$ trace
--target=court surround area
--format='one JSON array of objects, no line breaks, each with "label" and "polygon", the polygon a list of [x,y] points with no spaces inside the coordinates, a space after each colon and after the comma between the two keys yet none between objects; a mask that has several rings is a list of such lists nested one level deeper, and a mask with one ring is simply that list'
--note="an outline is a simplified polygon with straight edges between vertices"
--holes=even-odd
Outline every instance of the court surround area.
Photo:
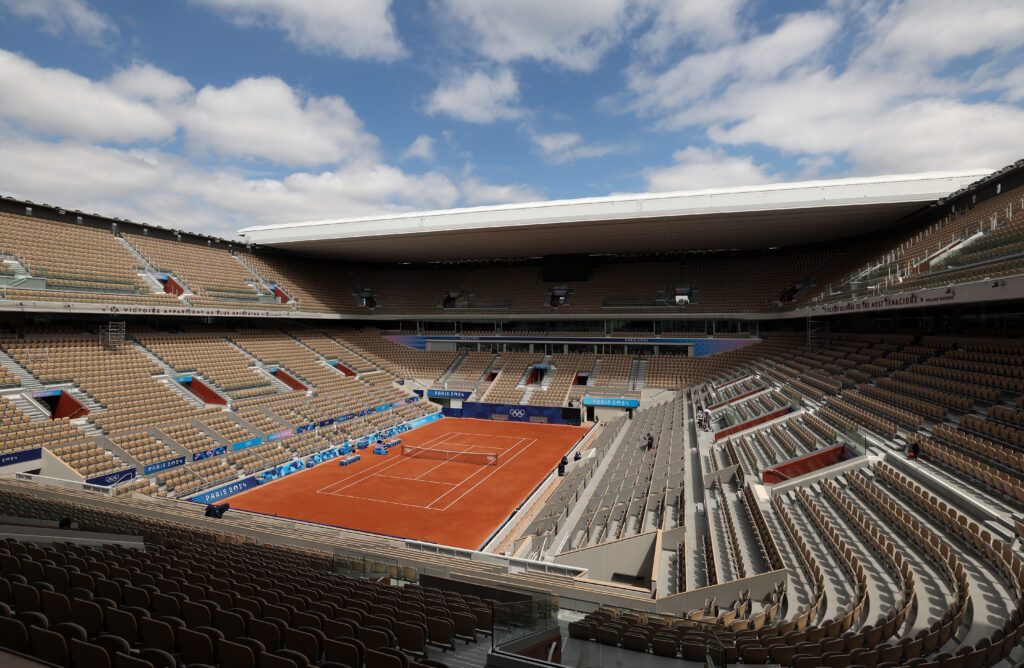
[{"label": "court surround area", "polygon": [[233,508],[359,530],[433,542],[476,550],[498,529],[505,520],[588,430],[583,427],[446,418],[402,434],[402,445],[391,449],[388,455],[374,455],[370,449],[361,451],[362,460],[344,467],[332,461],[235,496],[229,500]]}]

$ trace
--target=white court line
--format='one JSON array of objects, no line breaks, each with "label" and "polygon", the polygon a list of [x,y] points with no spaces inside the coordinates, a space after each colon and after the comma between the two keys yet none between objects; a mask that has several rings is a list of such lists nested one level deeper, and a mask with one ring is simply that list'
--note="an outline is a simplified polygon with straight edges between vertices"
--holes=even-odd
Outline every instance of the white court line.
[{"label": "white court line", "polygon": [[[403,458],[397,457],[393,459],[387,458],[347,478],[332,483],[317,491],[319,493],[332,494],[333,492],[325,491],[351,481],[353,482],[338,489],[345,489],[355,483],[371,477],[380,471],[388,470],[401,462]],[[442,438],[446,438],[447,434],[427,440],[425,444]]]},{"label": "white court line", "polygon": [[[489,478],[495,473],[521,454],[527,450],[531,446],[537,442],[537,438],[529,439],[529,444],[521,449],[510,457],[509,457],[501,464],[496,467],[489,473],[451,502],[442,510],[447,510],[451,508],[453,504],[457,502],[467,494]],[[525,437],[519,439],[519,444],[527,440]],[[514,449],[515,447],[509,449]],[[438,498],[443,498],[443,496]]]},{"label": "white court line", "polygon": [[330,494],[340,498],[348,498],[357,500],[391,504],[392,505],[397,505],[424,510],[438,510],[426,506],[393,501],[375,498],[364,497],[345,494]]},{"label": "white court line", "polygon": [[426,482],[431,484],[435,484],[451,486],[457,486],[464,483],[466,481],[464,480],[458,483],[454,483],[429,480],[420,480],[417,478],[409,478],[400,476],[396,476],[381,474],[374,477],[383,478],[387,478],[407,481],[412,480],[417,480],[421,482]]},{"label": "white court line", "polygon": [[426,471],[416,476],[413,480],[421,480],[422,476],[432,472],[444,465],[448,461],[444,460],[440,460],[438,464]]}]

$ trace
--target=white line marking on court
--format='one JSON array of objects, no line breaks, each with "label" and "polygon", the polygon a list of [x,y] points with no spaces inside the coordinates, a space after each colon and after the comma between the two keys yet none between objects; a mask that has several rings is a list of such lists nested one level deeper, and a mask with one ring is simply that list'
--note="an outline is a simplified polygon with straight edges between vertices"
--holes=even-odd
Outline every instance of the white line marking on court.
[{"label": "white line marking on court", "polygon": [[[325,491],[335,488],[344,483],[350,482],[350,484],[337,488],[340,490],[346,489],[356,483],[369,478],[381,471],[389,470],[401,462],[403,458],[399,457],[394,458],[393,461],[390,457],[382,460],[353,475],[330,484],[318,490],[318,493],[333,494],[333,492]],[[447,438],[447,434],[427,440],[424,445],[428,444],[439,439]]]},{"label": "white line marking on court", "polygon": [[438,510],[425,506],[376,498],[374,498],[357,496],[345,494],[330,494],[340,498],[349,498],[357,500],[391,504],[392,505],[397,505],[424,510]]},{"label": "white line marking on court", "polygon": [[[330,484],[316,491],[321,494],[443,512],[448,510],[474,489],[487,480],[496,472],[528,449],[537,442],[537,438],[486,435],[463,432],[448,432],[428,440],[417,446],[429,449],[445,449],[445,445],[460,446],[466,449],[460,452],[472,453],[477,448],[485,449],[485,454],[496,454],[506,459],[443,508],[434,508],[433,505],[474,478],[485,469],[484,465],[471,472],[458,483],[452,483],[428,480],[420,480],[423,476],[446,464],[449,460],[443,460],[437,465],[413,478],[384,474],[404,461],[404,457],[387,458],[364,469],[356,474]],[[402,480],[413,480],[452,487],[445,491],[426,505],[413,504],[372,497],[340,493],[374,477],[384,477]],[[454,443],[458,436],[470,436],[474,439],[485,438],[489,439],[499,438],[516,441],[509,447],[495,447],[492,442],[486,445]],[[505,456],[525,443],[526,445],[510,456]]]},{"label": "white line marking on court", "polygon": [[418,480],[421,482],[451,486],[456,486],[462,484],[465,480],[461,482],[457,483],[429,480],[419,480],[419,478],[410,478],[399,476],[395,476],[383,474],[379,474],[374,477],[383,478],[388,478],[407,481],[412,480]]},{"label": "white line marking on court", "polygon": [[[489,478],[500,469],[524,452],[531,446],[536,443],[537,439],[529,439],[529,444],[521,449],[510,457],[506,458],[504,462],[494,468],[494,470],[488,473],[472,486],[452,501],[442,510],[446,510],[451,509],[452,505],[460,500],[467,494]],[[508,450],[514,449],[520,444],[528,439],[524,437],[519,439],[517,444]],[[435,504],[443,495],[439,499],[435,500]]]}]

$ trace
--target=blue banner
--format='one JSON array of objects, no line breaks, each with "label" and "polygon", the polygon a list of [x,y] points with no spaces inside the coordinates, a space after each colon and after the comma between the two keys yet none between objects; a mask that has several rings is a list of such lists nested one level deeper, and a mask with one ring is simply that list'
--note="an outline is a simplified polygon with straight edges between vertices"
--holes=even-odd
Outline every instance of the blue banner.
[{"label": "blue banner", "polygon": [[197,503],[208,504],[214,502],[257,486],[256,478],[251,476],[194,496],[189,500]]},{"label": "blue banner", "polygon": [[151,276],[156,279],[165,281],[169,278],[168,274],[164,273],[152,273]]},{"label": "blue banner", "polygon": [[330,419],[323,420],[318,423],[318,427],[321,428],[328,426],[335,423],[335,419],[334,418],[330,418]]},{"label": "blue banner", "polygon": [[291,429],[287,429],[267,436],[266,439],[268,442],[283,439],[293,435],[294,431]]},{"label": "blue banner", "polygon": [[34,449],[23,450],[16,452],[5,453],[0,456],[0,466],[5,466],[34,460],[41,459],[42,448],[32,448]]},{"label": "blue banner", "polygon": [[442,415],[446,417],[461,418],[463,417],[463,408],[458,408],[442,407]]},{"label": "blue banner", "polygon": [[469,398],[472,393],[471,391],[441,390],[429,389],[427,392],[428,397],[450,398],[465,399]]},{"label": "blue banner", "polygon": [[86,480],[86,483],[101,486],[110,486],[136,478],[136,470],[133,466],[132,468],[92,478]]},{"label": "blue banner", "polygon": [[396,343],[418,350],[426,350],[426,340],[481,342],[513,342],[607,344],[640,344],[664,346],[693,346],[693,356],[700,357],[725,352],[756,343],[760,339],[750,338],[717,338],[625,337],[595,337],[561,336],[556,332],[547,337],[525,336],[517,336],[513,333],[502,335],[463,336],[443,335],[389,335],[385,337]]},{"label": "blue banner", "polygon": [[319,453],[316,453],[306,458],[305,463],[305,468],[311,468],[323,462],[331,460],[348,453],[351,449],[346,446],[339,446],[341,447],[332,448]]},{"label": "blue banner", "polygon": [[424,391],[421,389],[414,389],[413,391],[415,395],[419,397],[423,397]]},{"label": "blue banner", "polygon": [[544,418],[544,421],[550,424],[577,424],[562,417],[562,407],[532,406],[513,404],[500,404],[469,402],[463,402],[462,417],[466,418],[487,419],[495,419],[493,415],[505,415],[509,421],[528,422],[533,418]]},{"label": "blue banner", "polygon": [[30,395],[33,398],[38,398],[55,396],[59,396],[63,393],[61,389],[54,389],[50,390],[43,390],[31,392]]},{"label": "blue banner", "polygon": [[298,459],[257,474],[256,479],[257,484],[261,485],[278,479],[285,476],[305,469],[305,460]]},{"label": "blue banner", "polygon": [[183,456],[176,458],[152,464],[146,465],[144,468],[144,474],[148,474],[153,473],[178,466],[184,465],[186,460]]},{"label": "blue banner", "polygon": [[175,381],[182,384],[190,382],[194,379],[192,376],[183,376],[181,377],[175,378]]},{"label": "blue banner", "polygon": [[356,416],[356,414],[352,413],[350,414],[344,415],[336,418],[335,421],[336,423],[345,422],[354,419]]},{"label": "blue banner", "polygon": [[639,400],[634,399],[599,397],[584,396],[582,402],[584,406],[598,406],[613,407],[636,408],[639,406]]},{"label": "blue banner", "polygon": [[312,423],[311,424],[303,425],[295,429],[295,433],[300,434],[317,428],[317,423]]},{"label": "blue banner", "polygon": [[206,451],[193,453],[193,461],[198,461],[214,457],[225,454],[227,450],[227,446],[219,446],[219,447]]},{"label": "blue banner", "polygon": [[417,418],[408,423],[411,430],[443,418],[443,414],[439,412]]},{"label": "blue banner", "polygon": [[231,447],[232,451],[245,449],[259,445],[263,442],[263,437],[256,437],[254,438],[234,443]]}]

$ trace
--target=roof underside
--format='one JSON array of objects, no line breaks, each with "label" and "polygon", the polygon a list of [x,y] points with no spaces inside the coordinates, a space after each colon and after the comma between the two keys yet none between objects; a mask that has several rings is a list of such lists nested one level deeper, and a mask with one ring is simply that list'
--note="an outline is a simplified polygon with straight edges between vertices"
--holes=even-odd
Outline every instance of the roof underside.
[{"label": "roof underside", "polygon": [[810,182],[661,194],[630,195],[414,213],[254,227],[239,231],[250,242],[300,253],[354,261],[413,262],[523,257],[567,253],[623,253],[785,247],[840,239],[892,227],[907,216],[986,175],[992,170],[965,171]]}]

